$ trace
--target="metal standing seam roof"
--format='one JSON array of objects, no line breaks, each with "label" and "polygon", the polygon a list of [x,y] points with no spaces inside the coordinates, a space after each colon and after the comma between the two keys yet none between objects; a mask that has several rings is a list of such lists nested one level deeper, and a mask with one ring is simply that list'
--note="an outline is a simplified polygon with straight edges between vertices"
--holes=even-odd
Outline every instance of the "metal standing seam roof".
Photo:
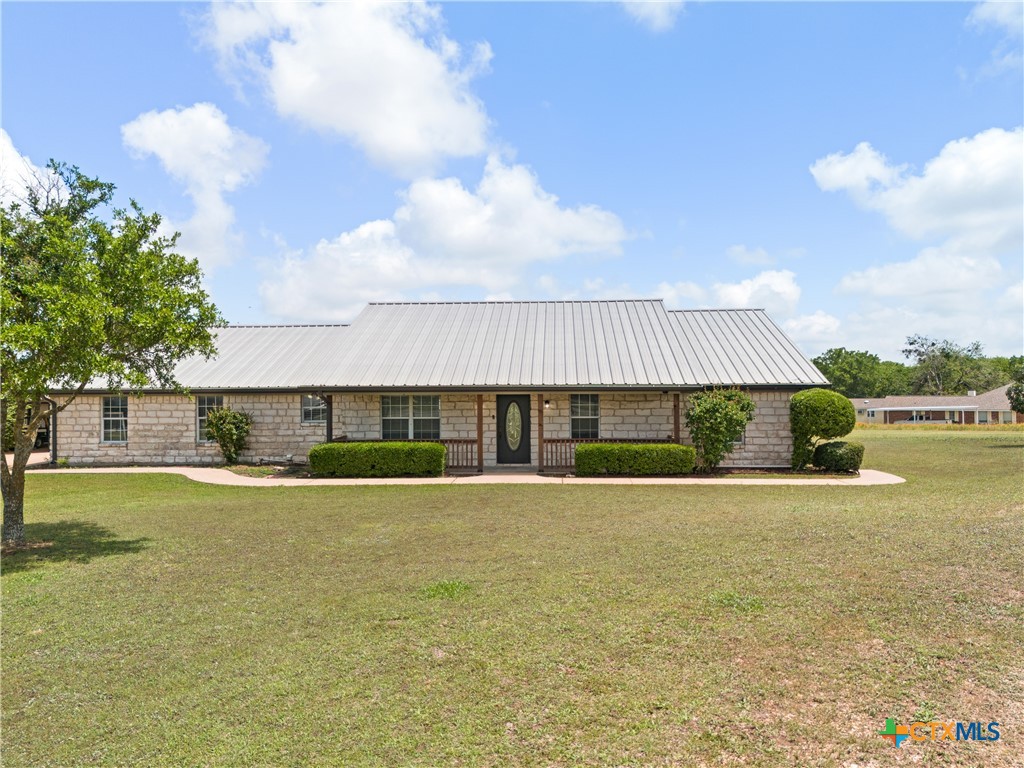
[{"label": "metal standing seam roof", "polygon": [[764,385],[775,384],[828,385],[828,381],[762,309],[729,309],[725,310],[683,310],[669,311],[676,333],[677,341],[687,359],[693,362],[693,384],[705,386],[724,385]]},{"label": "metal standing seam roof", "polygon": [[340,353],[349,327],[344,325],[234,325],[215,329],[217,354],[209,360],[196,356],[182,361],[175,369],[175,377],[185,386],[192,389],[287,389],[305,386],[323,377],[324,362],[335,359]]},{"label": "metal standing seam roof", "polygon": [[719,385],[770,386],[815,386],[829,383],[761,309],[667,311],[660,299],[604,301],[371,303],[348,325],[230,326],[216,330],[218,354],[209,361],[191,357],[176,368],[177,379],[189,389],[215,389],[532,388],[680,388]]}]

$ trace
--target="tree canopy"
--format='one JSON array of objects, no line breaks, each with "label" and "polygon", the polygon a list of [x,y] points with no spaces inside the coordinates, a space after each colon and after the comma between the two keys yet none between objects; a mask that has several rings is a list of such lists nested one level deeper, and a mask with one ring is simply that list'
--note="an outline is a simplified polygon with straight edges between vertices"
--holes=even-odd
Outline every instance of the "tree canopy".
[{"label": "tree canopy", "polygon": [[962,395],[971,390],[988,391],[1007,383],[1024,361],[1021,357],[984,357],[982,346],[978,341],[963,347],[949,340],[936,340],[919,334],[907,338],[904,354],[911,360],[912,364],[880,360],[878,356],[865,351],[852,351],[842,347],[830,349],[811,360],[833,385],[834,390],[849,398],[870,398],[897,395],[937,394]]},{"label": "tree canopy", "polygon": [[174,252],[177,236],[161,236],[159,214],[147,214],[132,200],[128,209],[109,209],[115,187],[84,175],[75,167],[51,161],[48,175],[35,180],[20,199],[0,209],[0,236],[2,240],[2,272],[0,276],[0,364],[3,380],[2,404],[5,416],[10,409],[17,429],[13,466],[3,457],[4,541],[22,539],[23,473],[37,425],[57,407],[45,399],[48,392],[60,391],[72,393],[56,410],[64,408],[93,381],[108,389],[135,391],[148,384],[177,389],[173,373],[176,362],[192,354],[210,355],[215,351],[211,328],[223,322],[202,286],[202,273],[197,262]]},{"label": "tree canopy", "polygon": [[1012,382],[1007,391],[1007,396],[1010,403],[1011,407],[1015,412],[1024,414],[1024,363],[1017,366],[1012,375]]}]

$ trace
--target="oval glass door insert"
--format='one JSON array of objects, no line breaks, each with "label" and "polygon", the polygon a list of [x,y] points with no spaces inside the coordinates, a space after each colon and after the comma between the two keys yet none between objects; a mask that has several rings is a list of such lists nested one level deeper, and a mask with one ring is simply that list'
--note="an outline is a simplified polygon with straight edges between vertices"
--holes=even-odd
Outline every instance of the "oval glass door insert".
[{"label": "oval glass door insert", "polygon": [[507,406],[505,428],[507,445],[511,451],[517,450],[521,443],[522,431],[522,418],[519,406],[516,402],[512,402]]}]

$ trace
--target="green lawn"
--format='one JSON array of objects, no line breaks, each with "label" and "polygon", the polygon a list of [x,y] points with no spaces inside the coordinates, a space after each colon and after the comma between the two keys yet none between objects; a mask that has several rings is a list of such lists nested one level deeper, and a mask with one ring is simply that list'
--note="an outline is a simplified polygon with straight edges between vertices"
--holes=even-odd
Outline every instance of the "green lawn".
[{"label": "green lawn", "polygon": [[[466,765],[822,765],[1020,765],[1024,740],[1024,432],[862,430],[867,466],[903,475],[907,484],[875,487],[695,486],[458,486],[253,489],[206,486],[175,477],[37,474],[29,478],[28,536],[55,541],[53,548],[8,556],[2,564],[2,765]],[[1003,722],[999,743],[907,743],[898,750],[876,735],[888,718]]]}]

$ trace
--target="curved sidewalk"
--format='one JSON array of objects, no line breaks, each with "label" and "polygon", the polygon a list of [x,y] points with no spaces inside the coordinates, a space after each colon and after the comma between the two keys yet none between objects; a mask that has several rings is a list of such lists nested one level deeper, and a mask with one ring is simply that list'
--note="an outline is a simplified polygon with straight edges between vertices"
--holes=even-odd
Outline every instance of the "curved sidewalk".
[{"label": "curved sidewalk", "polygon": [[182,475],[194,481],[217,485],[253,487],[357,486],[362,485],[471,485],[487,484],[638,485],[779,485],[790,486],[813,485],[854,486],[892,485],[905,482],[905,478],[875,470],[862,470],[860,475],[847,478],[731,478],[727,476],[713,478],[694,476],[674,478],[624,478],[620,477],[598,478],[553,477],[522,473],[508,474],[457,475],[438,478],[378,478],[344,479],[274,477],[253,477],[240,475],[225,469],[210,467],[170,467],[126,467],[76,468],[45,470],[47,474],[165,473]]}]

